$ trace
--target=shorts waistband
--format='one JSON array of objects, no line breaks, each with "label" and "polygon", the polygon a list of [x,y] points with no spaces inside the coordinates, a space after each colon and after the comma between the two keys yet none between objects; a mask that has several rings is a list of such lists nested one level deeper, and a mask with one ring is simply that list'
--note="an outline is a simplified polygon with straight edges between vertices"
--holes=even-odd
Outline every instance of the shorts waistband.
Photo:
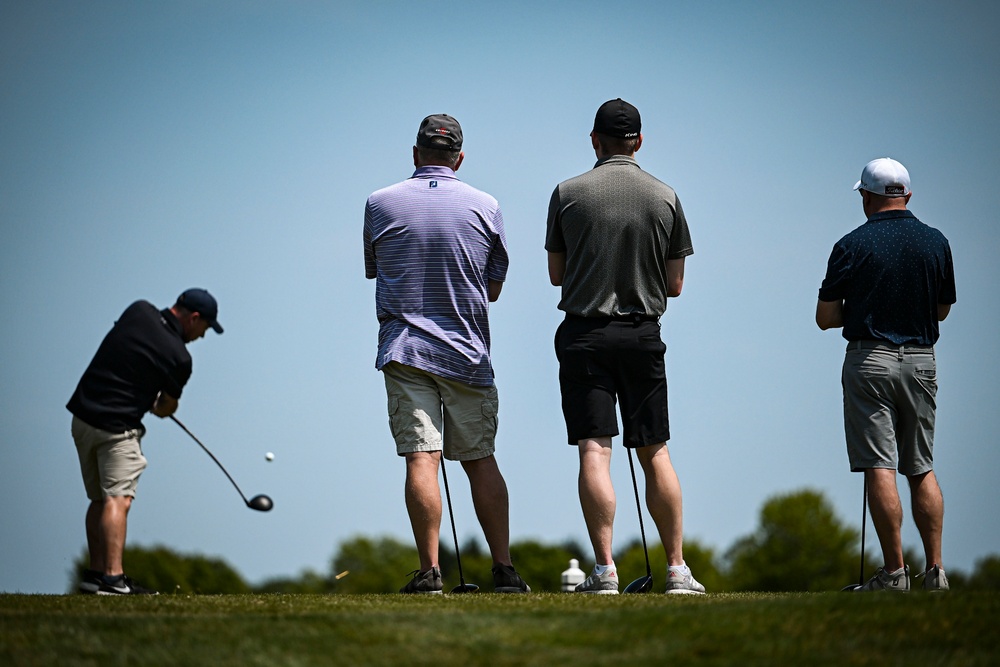
[{"label": "shorts waistband", "polygon": [[586,317],[570,314],[566,314],[565,319],[575,321],[604,322],[628,322],[632,323],[647,322],[656,322],[660,320],[659,316],[636,313],[634,314],[628,314],[609,316]]},{"label": "shorts waistband", "polygon": [[898,352],[901,354],[910,353],[934,353],[934,347],[925,345],[907,344],[897,345],[887,341],[869,340],[848,341],[846,350],[872,350],[877,349]]}]

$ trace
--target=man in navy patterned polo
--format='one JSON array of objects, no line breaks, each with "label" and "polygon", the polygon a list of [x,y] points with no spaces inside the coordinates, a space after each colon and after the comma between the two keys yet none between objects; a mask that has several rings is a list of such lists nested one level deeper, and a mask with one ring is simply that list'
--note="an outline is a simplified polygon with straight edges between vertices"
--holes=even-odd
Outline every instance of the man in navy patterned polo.
[{"label": "man in navy patterned polo", "polygon": [[908,477],[913,517],[923,542],[926,561],[922,576],[924,590],[948,590],[948,580],[942,567],[941,548],[944,509],[942,494],[933,469],[933,443],[937,388],[934,346],[939,336],[939,322],[945,319],[957,297],[950,244],[941,232],[920,222],[906,207],[911,196],[909,172],[897,161],[881,157],[868,163],[854,189],[860,192],[867,221],[835,244],[819,294],[815,320],[821,329],[841,328],[848,345],[842,374],[846,440],[852,472],[863,471],[874,525],[883,551],[884,564],[859,590],[909,591],[909,567],[904,563],[900,533],[903,515],[894,470]]},{"label": "man in navy patterned polo", "polygon": [[365,207],[364,250],[366,277],[376,280],[376,312],[380,324],[376,367],[384,373],[390,425],[398,454],[406,460],[405,499],[421,566],[400,593],[442,593],[442,583],[438,552],[442,506],[437,477],[441,456],[460,461],[469,479],[474,505],[493,559],[494,591],[504,593],[522,593],[530,590],[512,566],[509,550],[508,492],[493,453],[499,403],[490,356],[489,303],[498,300],[509,265],[501,210],[495,198],[457,180],[456,172],[464,161],[462,128],[454,118],[442,114],[429,116],[421,122],[413,152],[414,173],[409,179],[371,194]]}]

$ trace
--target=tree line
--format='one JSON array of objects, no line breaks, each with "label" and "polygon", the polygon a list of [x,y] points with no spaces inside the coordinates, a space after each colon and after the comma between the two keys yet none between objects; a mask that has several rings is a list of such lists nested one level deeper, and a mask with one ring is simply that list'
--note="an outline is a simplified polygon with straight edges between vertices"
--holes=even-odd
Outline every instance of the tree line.
[{"label": "tree line", "polygon": [[[808,489],[773,496],[763,504],[755,532],[738,539],[722,554],[696,540],[684,540],[685,559],[709,592],[757,591],[761,592],[830,591],[858,581],[860,562],[860,530],[843,524],[824,495]],[[198,594],[281,593],[345,594],[394,593],[405,584],[418,561],[415,547],[391,537],[357,536],[340,544],[327,572],[304,571],[297,576],[276,578],[252,586],[222,559],[179,554],[165,547],[127,547],[125,557],[130,576],[161,593]],[[536,592],[560,592],[562,573],[574,557],[586,573],[593,567],[590,550],[573,541],[552,545],[530,540],[511,543],[511,554],[518,571]],[[969,574],[950,567],[947,571],[952,589],[1000,590],[1000,554],[981,558]],[[478,583],[484,592],[492,590],[491,559],[488,552],[474,539],[460,546],[463,575],[467,583]],[[645,574],[645,561],[641,541],[635,540],[614,556],[623,585]],[[439,555],[446,591],[460,582],[454,549],[442,542]],[[656,537],[648,543],[655,590],[662,589],[667,561]],[[69,590],[75,592],[87,560],[86,549],[74,563]],[[923,554],[909,547],[903,551],[913,573],[923,568]],[[866,579],[882,561],[877,551],[866,550]]]}]

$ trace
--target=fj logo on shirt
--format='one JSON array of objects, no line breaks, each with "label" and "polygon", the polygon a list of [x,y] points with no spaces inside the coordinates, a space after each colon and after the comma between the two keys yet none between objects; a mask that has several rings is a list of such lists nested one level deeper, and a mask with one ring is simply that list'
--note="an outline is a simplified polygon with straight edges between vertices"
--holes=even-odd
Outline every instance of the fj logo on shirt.
[{"label": "fj logo on shirt", "polygon": [[435,188],[438,186],[438,182],[434,180],[431,180],[429,183],[429,187],[431,188]]}]

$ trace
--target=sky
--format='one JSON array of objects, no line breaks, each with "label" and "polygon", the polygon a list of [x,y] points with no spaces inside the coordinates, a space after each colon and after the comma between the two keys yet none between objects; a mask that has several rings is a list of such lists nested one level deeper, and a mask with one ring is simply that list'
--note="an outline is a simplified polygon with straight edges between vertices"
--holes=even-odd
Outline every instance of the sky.
[{"label": "sky", "polygon": [[[388,431],[383,380],[375,368],[374,282],[364,279],[362,212],[368,194],[412,174],[411,149],[421,118],[434,112],[454,115],[464,127],[466,157],[458,176],[501,201],[511,262],[503,294],[490,312],[500,414],[496,456],[509,487],[511,539],[589,545],[576,490],[577,452],[566,444],[553,349],[559,291],[548,284],[544,238],[548,198],[556,184],[594,166],[589,134],[598,105],[619,96],[639,107],[644,127],[638,164],[676,189],[689,221],[695,252],[687,261],[684,291],[664,315],[674,463],[684,491],[685,534],[720,553],[755,529],[765,499],[809,487],[825,494],[844,523],[860,528],[862,476],[850,473],[844,445],[840,377],[845,341],[813,323],[817,293],[833,243],[865,220],[854,184],[868,160],[889,155],[909,167],[913,213],[949,237],[956,267],[958,302],[941,328],[935,468],[945,496],[944,566],[969,571],[982,556],[1000,553],[1000,503],[994,477],[1000,466],[997,221],[984,192],[1000,173],[999,5],[986,2],[519,2],[186,2],[0,2],[0,352],[0,592],[65,593],[73,562],[85,549],[85,497],[65,404],[103,337],[126,306],[141,298],[166,308],[185,287],[207,287],[218,299],[224,332],[190,344],[195,368],[176,415],[225,465],[247,496],[266,492],[276,503],[270,514],[249,511],[217,466],[174,423],[147,415],[143,449],[148,461],[128,523],[128,543],[223,558],[253,584],[310,570],[326,573],[339,544],[356,536],[412,538],[403,502],[404,467]],[[612,470],[619,497],[614,544],[623,546],[639,535],[626,458],[617,438]],[[459,541],[481,538],[464,475],[455,464],[449,478]],[[903,479],[904,543],[920,552]]]}]

